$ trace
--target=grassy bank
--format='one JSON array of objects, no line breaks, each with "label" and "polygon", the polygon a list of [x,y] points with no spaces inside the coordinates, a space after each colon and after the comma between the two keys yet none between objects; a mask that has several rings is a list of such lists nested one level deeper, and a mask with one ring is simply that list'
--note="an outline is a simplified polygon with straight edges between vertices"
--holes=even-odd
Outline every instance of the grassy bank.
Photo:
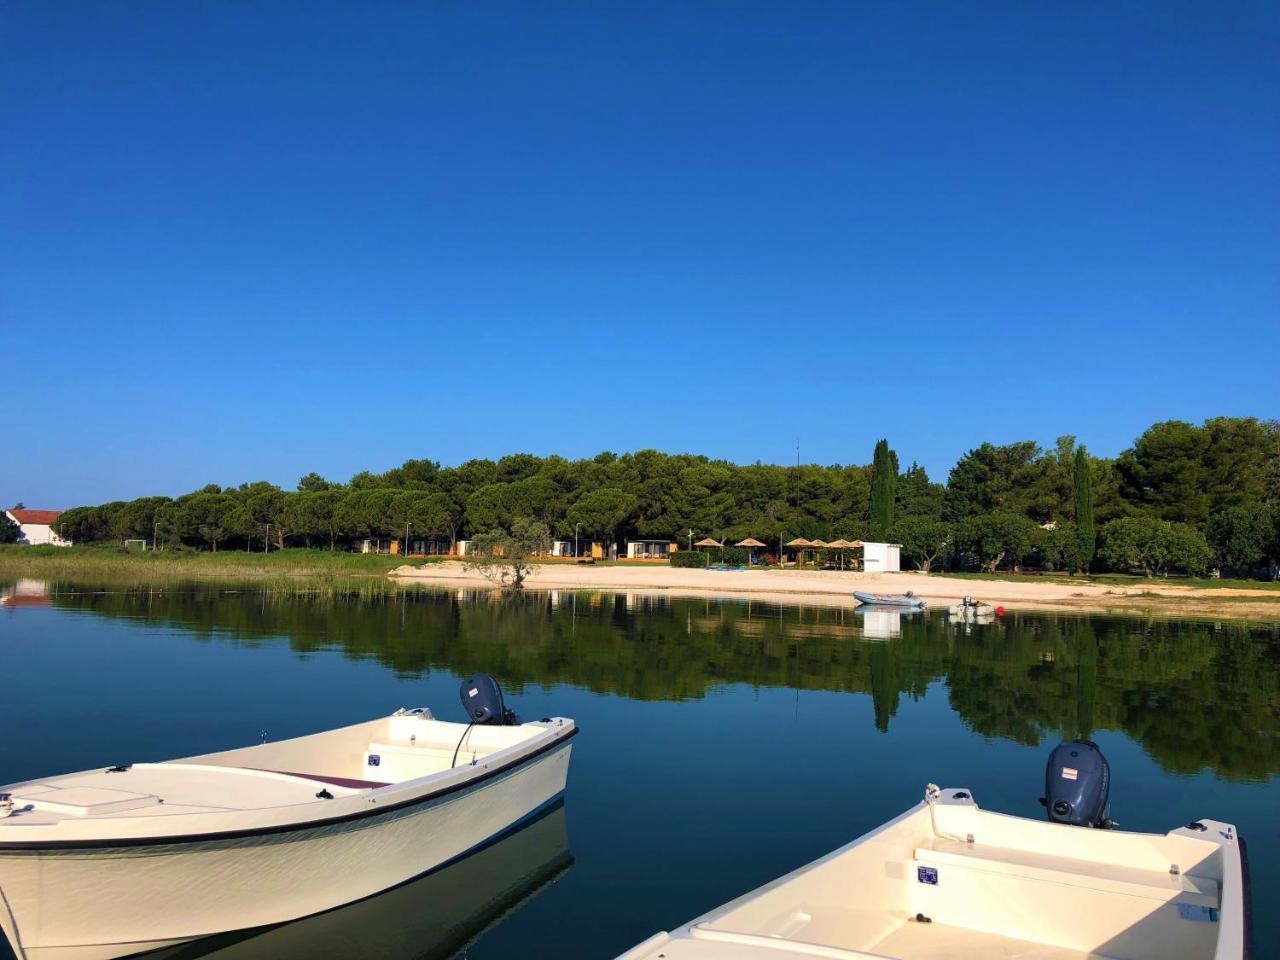
[{"label": "grassy bank", "polygon": [[1184,587],[1204,590],[1227,589],[1271,590],[1280,593],[1280,581],[1176,576],[1146,578],[1134,575],[1114,574],[1100,574],[1078,575],[1033,572],[1025,573],[933,572],[932,576],[959,579],[1011,582],[1021,581],[1066,584],[1079,584],[1133,587],[1147,586],[1156,587]]},{"label": "grassy bank", "polygon": [[42,547],[0,546],[0,579],[34,578],[38,579],[144,583],[183,580],[222,579],[249,580],[257,579],[321,581],[384,578],[388,571],[407,564],[416,566],[428,562],[397,557],[313,549],[288,549],[267,554],[238,551],[208,552],[158,551],[122,553],[111,547]]}]

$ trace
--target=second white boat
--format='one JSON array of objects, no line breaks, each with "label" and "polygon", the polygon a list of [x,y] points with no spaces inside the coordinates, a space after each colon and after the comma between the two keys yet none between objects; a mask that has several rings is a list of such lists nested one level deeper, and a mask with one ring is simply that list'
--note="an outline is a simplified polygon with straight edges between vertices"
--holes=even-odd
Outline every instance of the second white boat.
[{"label": "second white boat", "polygon": [[1247,957],[1248,876],[1237,831],[1227,823],[1204,819],[1161,835],[1115,831],[1107,809],[1108,767],[1092,743],[1071,741],[1055,750],[1047,772],[1047,806],[1052,823],[1003,815],[979,809],[969,790],[928,788],[923,802],[844,847],[668,933],[657,934],[617,960],[1097,960],[1240,960]]}]

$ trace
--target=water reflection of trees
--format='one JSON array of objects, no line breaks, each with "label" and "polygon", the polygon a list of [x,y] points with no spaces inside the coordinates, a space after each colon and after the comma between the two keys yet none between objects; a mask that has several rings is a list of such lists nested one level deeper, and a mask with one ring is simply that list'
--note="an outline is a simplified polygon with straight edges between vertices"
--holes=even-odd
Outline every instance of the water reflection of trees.
[{"label": "water reflection of trees", "polygon": [[933,682],[943,682],[956,713],[977,733],[1032,745],[1060,736],[1119,729],[1140,743],[1166,769],[1189,774],[1208,766],[1223,777],[1253,779],[1280,773],[1280,629],[1274,626],[1163,621],[1104,616],[1014,615],[999,623],[962,632],[936,616],[903,619],[900,637],[886,642],[867,640],[851,610],[597,593],[532,593],[518,597],[409,590],[311,597],[246,588],[238,591],[205,585],[129,592],[51,591],[57,607],[174,626],[200,637],[250,645],[287,641],[297,653],[335,650],[352,659],[377,661],[402,676],[419,676],[432,670],[492,672],[508,686],[569,684],[640,700],[699,698],[727,683],[870,694],[877,729],[887,730],[903,696],[917,698]]}]

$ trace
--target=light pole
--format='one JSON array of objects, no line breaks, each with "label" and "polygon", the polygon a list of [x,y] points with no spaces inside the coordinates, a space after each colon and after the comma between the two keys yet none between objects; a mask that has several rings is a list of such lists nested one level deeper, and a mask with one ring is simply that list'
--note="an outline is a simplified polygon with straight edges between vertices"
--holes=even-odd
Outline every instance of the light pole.
[{"label": "light pole", "polygon": [[688,535],[689,551],[692,552],[692,540],[693,530],[690,528],[688,531]]},{"label": "light pole", "polygon": [[575,547],[574,552],[574,557],[576,561],[579,557],[580,553],[579,542],[579,533],[580,523],[575,523],[575,539],[574,543]]},{"label": "light pole", "polygon": [[403,556],[407,557],[409,553],[409,534],[411,523],[407,521],[405,528],[405,535],[402,552]]},{"label": "light pole", "polygon": [[265,526],[266,526],[266,533],[264,537],[264,554],[268,552],[269,548],[270,522],[267,522]]}]

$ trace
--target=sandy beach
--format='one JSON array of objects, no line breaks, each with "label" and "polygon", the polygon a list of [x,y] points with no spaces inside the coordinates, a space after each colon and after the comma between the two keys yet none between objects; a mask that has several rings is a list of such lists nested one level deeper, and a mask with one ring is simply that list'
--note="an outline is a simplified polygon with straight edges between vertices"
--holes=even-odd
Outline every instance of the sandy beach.
[{"label": "sandy beach", "polygon": [[[901,594],[910,590],[933,606],[945,606],[967,596],[1012,610],[1021,609],[1134,612],[1154,614],[1280,620],[1280,590],[1239,588],[1198,588],[1175,583],[1122,586],[1084,582],[1055,582],[1032,579],[974,580],[911,572],[878,574],[809,570],[703,570],[654,565],[581,566],[565,564],[539,564],[527,582],[528,589],[566,589],[664,593],[677,596],[741,596],[775,602],[854,606],[853,590]],[[402,566],[389,575],[401,581],[453,587],[486,587],[490,581],[458,561],[450,561],[423,567]]]}]

